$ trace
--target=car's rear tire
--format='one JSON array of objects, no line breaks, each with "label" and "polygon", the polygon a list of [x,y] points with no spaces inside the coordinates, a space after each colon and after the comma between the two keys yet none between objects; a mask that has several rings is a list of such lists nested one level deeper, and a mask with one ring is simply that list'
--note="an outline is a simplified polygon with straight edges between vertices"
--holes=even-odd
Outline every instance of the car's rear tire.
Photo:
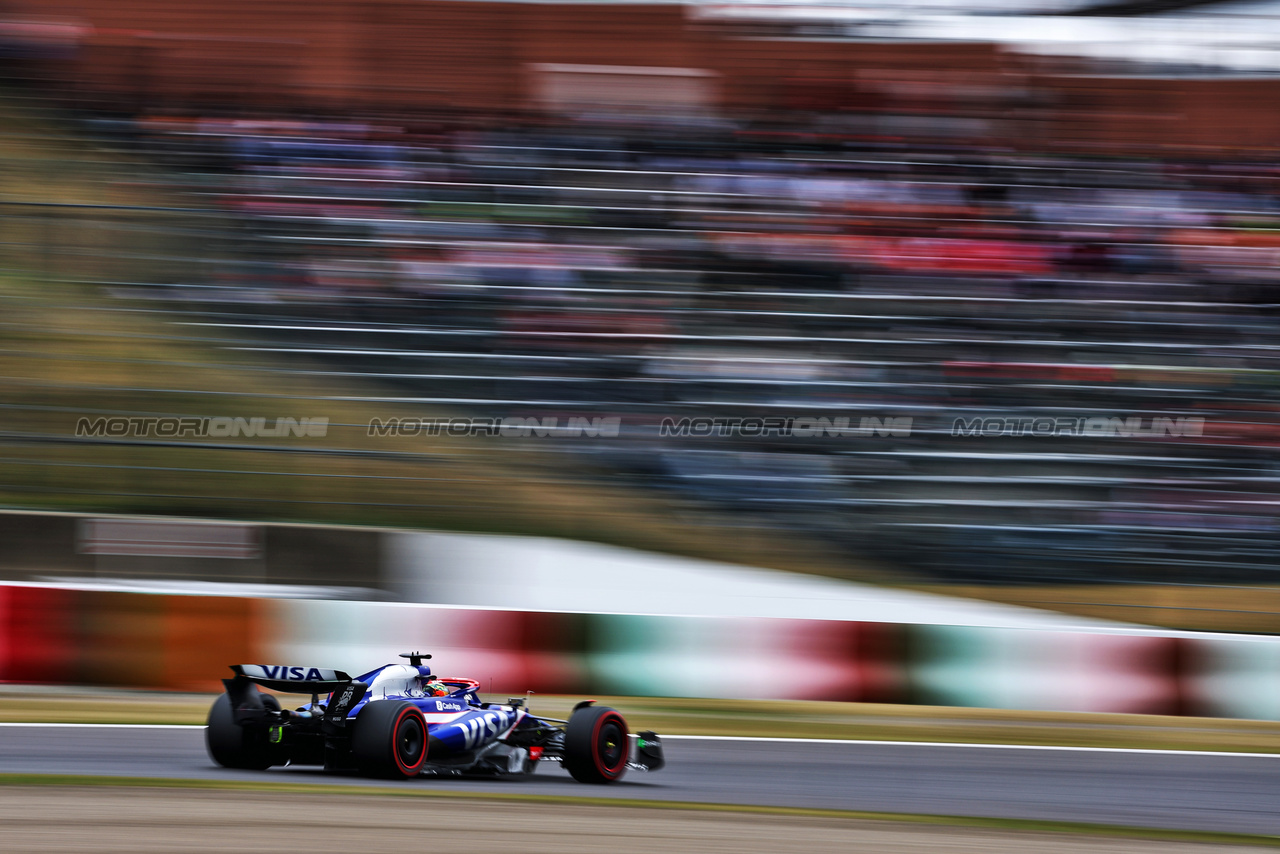
[{"label": "car's rear tire", "polygon": [[365,776],[384,778],[412,778],[420,772],[426,759],[428,743],[427,725],[421,712],[412,703],[385,700],[367,703],[355,718],[351,741],[352,757],[358,771]]},{"label": "car's rear tire", "polygon": [[626,769],[629,752],[629,734],[626,722],[618,712],[608,707],[587,706],[574,712],[567,725],[564,746],[563,767],[578,781],[588,783],[611,783],[621,778]]},{"label": "car's rear tire", "polygon": [[[263,770],[284,761],[279,750],[269,741],[269,730],[265,727],[243,727],[235,723],[234,714],[228,694],[224,693],[215,700],[208,716],[206,730],[206,745],[211,758],[219,765],[229,768],[255,770]],[[270,711],[280,711],[280,705],[274,696],[267,694],[260,694],[263,703]]]}]

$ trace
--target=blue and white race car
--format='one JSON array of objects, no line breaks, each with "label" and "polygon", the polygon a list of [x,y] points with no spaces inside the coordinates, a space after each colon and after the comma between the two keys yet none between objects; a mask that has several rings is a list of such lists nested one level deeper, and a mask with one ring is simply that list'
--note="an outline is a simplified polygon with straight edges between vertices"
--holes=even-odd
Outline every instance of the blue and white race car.
[{"label": "blue and white race car", "polygon": [[[628,768],[650,771],[664,767],[661,739],[652,731],[630,735],[627,724],[618,711],[586,701],[576,705],[568,721],[531,715],[523,698],[509,699],[506,704],[480,702],[476,680],[436,677],[423,661],[431,656],[415,652],[400,655],[410,663],[386,665],[354,678],[341,671],[300,666],[234,665],[234,678],[222,680],[227,690],[214,702],[207,721],[206,742],[211,758],[222,767],[259,770],[282,765],[319,765],[330,771],[389,778],[412,778],[424,773],[531,775],[540,760],[557,761],[580,782],[609,783],[620,779]],[[273,691],[312,694],[311,701],[295,710],[284,710],[275,696],[261,692],[258,685]]]}]

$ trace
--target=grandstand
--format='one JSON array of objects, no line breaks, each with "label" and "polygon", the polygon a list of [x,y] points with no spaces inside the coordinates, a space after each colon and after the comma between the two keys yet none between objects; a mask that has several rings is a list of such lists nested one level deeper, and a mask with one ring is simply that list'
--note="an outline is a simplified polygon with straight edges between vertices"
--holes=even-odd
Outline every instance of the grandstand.
[{"label": "grandstand", "polygon": [[[1250,93],[1271,92],[1278,81],[1066,74],[991,44],[868,44],[821,38],[802,72],[782,74],[795,34],[767,38],[684,18],[674,6],[582,7],[576,32],[618,33],[643,16],[649,28],[612,64],[580,37],[557,42],[547,34],[563,8],[523,3],[522,30],[484,30],[490,45],[528,38],[518,67],[491,50],[483,80],[445,75],[411,93],[388,77],[361,89],[362,53],[319,82],[310,43],[283,48],[260,84],[241,93],[213,53],[257,49],[223,35],[196,58],[165,46],[147,55],[149,98],[130,106],[128,75],[64,75],[49,90],[99,145],[155,165],[147,180],[203,231],[182,261],[105,277],[53,264],[53,275],[103,285],[119,306],[218,337],[218,347],[282,373],[312,369],[372,385],[371,399],[477,418],[619,417],[620,434],[528,444],[527,454],[607,483],[668,496],[936,579],[988,582],[1272,582],[1277,533],[1276,301],[1280,173],[1269,160],[1280,126],[1242,107]],[[736,429],[705,435],[662,435],[663,419],[845,419],[911,427],[837,437]],[[105,214],[70,205],[22,214],[53,225],[53,253],[116,259],[111,247],[82,237]],[[475,41],[499,4],[421,4]],[[111,45],[87,36],[79,63],[118,70],[137,39],[126,26]],[[439,56],[400,45],[387,66],[416,80]],[[1032,426],[978,431],[956,425],[993,420]],[[1061,426],[1093,419],[1123,426],[1109,431]],[[1190,112],[1223,121],[1176,121]],[[664,54],[653,43],[679,32]],[[189,75],[160,74],[186,61]],[[1157,423],[1202,425],[1160,432]]]}]

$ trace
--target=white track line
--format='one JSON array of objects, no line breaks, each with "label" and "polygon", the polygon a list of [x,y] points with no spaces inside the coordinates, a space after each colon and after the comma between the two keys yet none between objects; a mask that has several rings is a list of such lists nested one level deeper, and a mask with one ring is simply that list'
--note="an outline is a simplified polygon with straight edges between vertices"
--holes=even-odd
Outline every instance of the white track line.
[{"label": "white track line", "polygon": [[838,744],[868,746],[899,746],[1046,751],[1199,756],[1253,757],[1280,759],[1280,753],[1253,753],[1247,752],[1128,748],[1079,746],[1035,745],[1025,745],[993,743],[932,742],[910,741],[797,738],[771,737],[660,735],[661,740],[687,740],[823,744]]},{"label": "white track line", "polygon": [[[806,744],[951,748],[1103,753],[1263,758],[1280,759],[1280,753],[1270,753],[1168,749],[1006,744],[998,743],[931,742],[911,741],[766,737],[693,735],[659,735],[663,741],[679,740],[792,744]],[[40,723],[0,722],[0,727],[37,728],[95,728],[201,730],[206,727],[200,725],[126,724],[100,723]]]}]

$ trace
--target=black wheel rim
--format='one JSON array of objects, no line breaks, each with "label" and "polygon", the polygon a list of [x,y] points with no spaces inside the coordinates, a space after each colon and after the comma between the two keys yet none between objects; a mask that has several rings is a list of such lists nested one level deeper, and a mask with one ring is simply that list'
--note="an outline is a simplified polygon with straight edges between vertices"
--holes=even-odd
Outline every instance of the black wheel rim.
[{"label": "black wheel rim", "polygon": [[412,767],[416,765],[421,757],[424,745],[424,736],[421,725],[414,717],[408,717],[401,724],[398,731],[396,740],[398,756],[403,764],[408,767]]},{"label": "black wheel rim", "polygon": [[599,733],[597,748],[601,763],[604,768],[612,770],[618,766],[621,762],[626,750],[626,737],[621,727],[613,721],[609,721],[602,726]]}]

